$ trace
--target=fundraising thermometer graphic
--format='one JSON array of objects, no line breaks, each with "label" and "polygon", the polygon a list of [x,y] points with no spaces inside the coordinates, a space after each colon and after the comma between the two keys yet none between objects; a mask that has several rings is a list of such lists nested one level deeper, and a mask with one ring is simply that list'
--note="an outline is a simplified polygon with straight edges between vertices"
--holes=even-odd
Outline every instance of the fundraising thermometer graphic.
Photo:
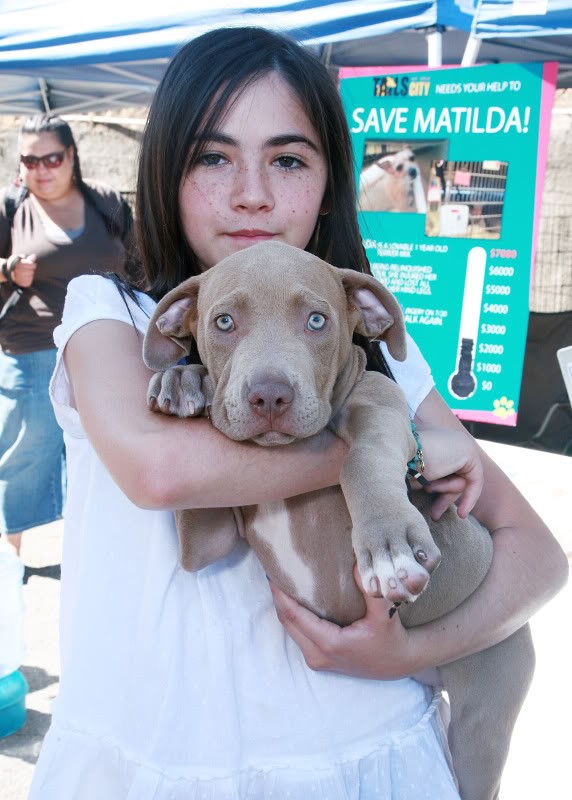
[{"label": "fundraising thermometer graphic", "polygon": [[481,247],[472,247],[468,254],[466,274],[460,324],[458,350],[459,354],[456,372],[452,374],[449,380],[449,388],[452,394],[461,399],[466,399],[474,394],[477,384],[473,371],[474,349],[478,336],[483,293],[486,263],[486,250]]}]

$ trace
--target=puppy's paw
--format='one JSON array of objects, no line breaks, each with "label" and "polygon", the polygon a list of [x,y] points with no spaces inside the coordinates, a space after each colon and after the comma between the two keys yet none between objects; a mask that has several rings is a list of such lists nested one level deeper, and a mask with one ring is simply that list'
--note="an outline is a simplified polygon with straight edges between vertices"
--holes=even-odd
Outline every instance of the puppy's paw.
[{"label": "puppy's paw", "polygon": [[403,516],[398,516],[391,520],[385,518],[371,519],[366,525],[354,526],[352,541],[362,582],[366,592],[375,596],[382,596],[393,602],[413,602],[425,588],[430,578],[430,574],[440,562],[440,553],[433,540],[426,522],[411,505],[408,509],[403,509]]},{"label": "puppy's paw", "polygon": [[147,402],[150,409],[165,414],[186,417],[199,416],[205,411],[205,396],[202,385],[207,372],[206,368],[201,365],[186,365],[173,367],[162,372],[155,373],[150,380],[147,396]]}]

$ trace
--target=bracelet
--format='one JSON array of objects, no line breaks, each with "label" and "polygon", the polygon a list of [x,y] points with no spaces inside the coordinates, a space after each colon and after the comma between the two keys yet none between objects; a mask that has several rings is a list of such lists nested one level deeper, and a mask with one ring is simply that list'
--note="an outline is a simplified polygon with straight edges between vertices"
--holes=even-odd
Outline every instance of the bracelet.
[{"label": "bracelet", "polygon": [[419,436],[415,424],[411,421],[411,428],[416,444],[416,452],[413,458],[407,464],[407,476],[409,480],[415,480],[423,486],[429,485],[429,481],[421,474],[424,471],[425,467],[422,448]]},{"label": "bracelet", "polygon": [[22,259],[20,255],[12,255],[2,264],[1,271],[7,282],[13,283],[12,274],[14,270],[17,265]]}]

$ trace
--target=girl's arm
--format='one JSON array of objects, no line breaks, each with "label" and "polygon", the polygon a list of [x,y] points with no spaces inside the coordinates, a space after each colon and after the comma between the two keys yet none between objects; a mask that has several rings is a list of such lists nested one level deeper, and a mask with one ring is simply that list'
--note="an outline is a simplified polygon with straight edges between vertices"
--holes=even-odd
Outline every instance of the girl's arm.
[{"label": "girl's arm", "polygon": [[267,502],[337,484],[346,446],[333,435],[327,432],[306,442],[281,447],[265,448],[253,443],[236,443],[221,434],[205,419],[184,420],[151,412],[146,405],[147,386],[152,373],[145,366],[141,357],[142,339],[130,325],[112,319],[87,323],[72,335],[66,347],[64,357],[73,390],[74,402],[88,437],[117,484],[134,503],[145,508],[227,507]]},{"label": "girl's arm", "polygon": [[[472,513],[493,533],[494,556],[491,567],[485,579],[475,592],[454,611],[434,622],[405,631],[397,615],[389,616],[390,602],[366,596],[367,613],[363,619],[344,629],[320,619],[272,586],[273,594],[279,617],[290,635],[298,642],[310,667],[372,678],[394,678],[410,675],[484,649],[504,639],[520,627],[565,585],[568,574],[568,564],[564,553],[544,523],[507,477],[481,449],[480,453],[484,476],[484,487]],[[422,432],[431,428],[465,431],[434,389],[419,408],[416,421],[424,447],[431,438]],[[428,465],[434,462],[428,447],[426,451]],[[436,463],[442,462],[442,453],[436,453]]]}]

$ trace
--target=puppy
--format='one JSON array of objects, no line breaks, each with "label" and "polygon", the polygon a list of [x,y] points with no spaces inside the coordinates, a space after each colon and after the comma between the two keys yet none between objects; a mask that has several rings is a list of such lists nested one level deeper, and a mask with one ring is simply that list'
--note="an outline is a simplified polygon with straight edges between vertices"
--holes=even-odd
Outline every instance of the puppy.
[{"label": "puppy", "polygon": [[420,177],[414,153],[411,149],[406,148],[394,154],[382,157],[363,170],[360,176],[358,206],[361,211],[385,211],[418,213],[418,185]]},{"label": "puppy", "polygon": [[[313,255],[273,241],[241,250],[199,276],[190,278],[163,298],[156,308],[144,341],[144,360],[157,373],[150,382],[148,400],[151,408],[184,416],[208,412],[213,424],[232,439],[279,447],[304,437],[320,447],[319,432],[327,427],[343,439],[348,447],[338,486],[273,503],[237,509],[191,510],[176,512],[182,563],[186,569],[199,569],[231,551],[241,534],[254,549],[268,575],[287,592],[321,616],[346,625],[364,615],[364,600],[351,575],[355,556],[365,590],[402,604],[398,611],[405,627],[420,625],[447,614],[472,594],[485,577],[492,559],[491,535],[473,518],[461,520],[451,508],[437,524],[430,519],[430,497],[416,491],[411,504],[405,486],[406,465],[416,448],[404,395],[390,378],[365,369],[364,351],[352,343],[353,332],[385,341],[393,357],[403,360],[407,352],[401,309],[393,296],[371,276],[330,266]],[[492,800],[496,798],[514,724],[532,677],[535,657],[527,625],[498,645],[439,668],[440,678],[450,697],[451,715],[448,739],[463,800]],[[189,351],[194,338],[204,365],[172,368]]]}]

